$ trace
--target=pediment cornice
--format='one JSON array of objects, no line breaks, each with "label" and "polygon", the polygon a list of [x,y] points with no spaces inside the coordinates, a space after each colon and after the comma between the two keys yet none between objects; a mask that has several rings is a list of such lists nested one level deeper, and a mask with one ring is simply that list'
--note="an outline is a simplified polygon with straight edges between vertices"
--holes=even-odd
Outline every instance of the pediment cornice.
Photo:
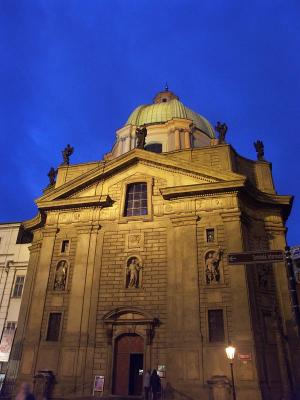
[{"label": "pediment cornice", "polygon": [[95,182],[103,180],[112,175],[116,174],[132,165],[139,163],[143,163],[154,167],[167,169],[174,172],[188,175],[192,175],[208,183],[238,180],[243,179],[242,175],[226,171],[219,171],[209,167],[199,164],[195,165],[195,163],[182,160],[176,160],[168,158],[162,154],[157,154],[138,149],[135,149],[113,160],[107,161],[102,165],[75,178],[50,192],[45,194],[35,201],[39,208],[45,202],[51,202],[63,199],[71,196],[76,192],[81,190],[89,186]]}]

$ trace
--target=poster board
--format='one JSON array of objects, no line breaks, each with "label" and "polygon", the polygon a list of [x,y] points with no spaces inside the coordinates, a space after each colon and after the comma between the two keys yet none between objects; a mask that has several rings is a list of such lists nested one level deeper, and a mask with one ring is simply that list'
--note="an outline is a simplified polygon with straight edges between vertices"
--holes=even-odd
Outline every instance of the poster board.
[{"label": "poster board", "polygon": [[166,376],[166,365],[158,365],[158,367],[157,371],[160,378],[165,378]]},{"label": "poster board", "polygon": [[15,333],[15,329],[11,330],[12,329],[7,329],[5,328],[3,333],[0,345],[0,362],[8,362],[14,338]]},{"label": "poster board", "polygon": [[96,375],[94,379],[93,394],[94,396],[95,392],[98,392],[103,393],[104,387],[104,376],[100,375]]}]

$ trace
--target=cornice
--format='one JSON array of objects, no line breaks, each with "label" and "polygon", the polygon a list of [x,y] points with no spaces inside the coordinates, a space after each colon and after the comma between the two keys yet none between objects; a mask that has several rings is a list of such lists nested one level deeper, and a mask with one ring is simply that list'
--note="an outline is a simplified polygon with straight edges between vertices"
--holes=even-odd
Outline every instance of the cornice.
[{"label": "cornice", "polygon": [[287,218],[290,212],[293,200],[293,196],[272,194],[263,192],[260,191],[251,184],[245,176],[243,179],[229,181],[205,183],[192,185],[180,186],[175,187],[161,188],[160,192],[165,200],[172,200],[178,198],[189,197],[193,196],[202,197],[210,196],[216,193],[242,193],[256,201],[267,206],[279,207],[283,214],[284,218]]},{"label": "cornice", "polygon": [[170,200],[179,197],[191,196],[196,195],[202,195],[227,191],[236,191],[245,186],[246,177],[242,180],[234,181],[216,182],[200,184],[180,186],[174,187],[165,188],[161,188],[160,191],[164,199]]},{"label": "cornice", "polygon": [[37,204],[48,201],[59,200],[70,195],[92,183],[103,179],[131,165],[141,162],[147,163],[157,167],[160,166],[180,171],[185,174],[194,174],[203,179],[221,181],[231,180],[242,177],[242,175],[233,172],[221,171],[202,165],[197,164],[183,160],[177,160],[169,158],[162,154],[157,154],[136,148],[115,159],[108,161],[104,164],[77,177],[69,181],[48,194],[41,196],[36,202]]},{"label": "cornice", "polygon": [[41,200],[36,202],[37,205],[40,210],[50,210],[68,208],[75,208],[73,207],[80,208],[90,206],[100,206],[104,207],[110,205],[112,201],[108,195],[101,195],[99,196],[93,196],[73,198],[69,198],[58,200],[45,201]]},{"label": "cornice", "polygon": [[36,229],[42,226],[44,223],[46,219],[46,217],[44,213],[42,212],[38,212],[38,214],[33,218],[29,220],[22,222],[22,226],[23,226],[25,230],[31,230]]}]

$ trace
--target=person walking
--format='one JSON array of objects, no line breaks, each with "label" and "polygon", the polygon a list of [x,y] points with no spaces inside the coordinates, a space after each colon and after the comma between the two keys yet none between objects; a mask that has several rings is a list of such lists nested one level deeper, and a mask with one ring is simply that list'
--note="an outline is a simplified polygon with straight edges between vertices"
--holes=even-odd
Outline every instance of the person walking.
[{"label": "person walking", "polygon": [[31,393],[30,389],[30,385],[28,383],[24,382],[23,382],[20,387],[19,391],[15,399],[16,400],[35,400],[35,396]]},{"label": "person walking", "polygon": [[161,384],[159,374],[158,376],[157,372],[155,368],[152,372],[150,380],[150,384],[152,393],[152,400],[157,400],[158,398],[158,394],[160,393],[161,389]]},{"label": "person walking", "polygon": [[143,386],[144,388],[144,394],[145,400],[151,400],[149,399],[150,387],[151,371],[149,370],[147,370],[144,376]]}]

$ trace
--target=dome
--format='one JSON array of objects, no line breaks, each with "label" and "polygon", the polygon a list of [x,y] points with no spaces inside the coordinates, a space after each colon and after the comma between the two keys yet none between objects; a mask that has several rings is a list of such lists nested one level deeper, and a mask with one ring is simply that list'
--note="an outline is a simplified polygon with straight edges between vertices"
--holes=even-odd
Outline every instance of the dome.
[{"label": "dome", "polygon": [[216,137],[214,131],[210,123],[204,117],[188,108],[181,102],[177,96],[166,88],[164,91],[160,92],[155,96],[153,104],[147,105],[142,105],[138,107],[132,112],[125,125],[133,125],[140,126],[144,124],[149,125],[151,124],[164,123],[175,118],[191,120],[197,128],[204,132],[208,136],[212,138]]}]

